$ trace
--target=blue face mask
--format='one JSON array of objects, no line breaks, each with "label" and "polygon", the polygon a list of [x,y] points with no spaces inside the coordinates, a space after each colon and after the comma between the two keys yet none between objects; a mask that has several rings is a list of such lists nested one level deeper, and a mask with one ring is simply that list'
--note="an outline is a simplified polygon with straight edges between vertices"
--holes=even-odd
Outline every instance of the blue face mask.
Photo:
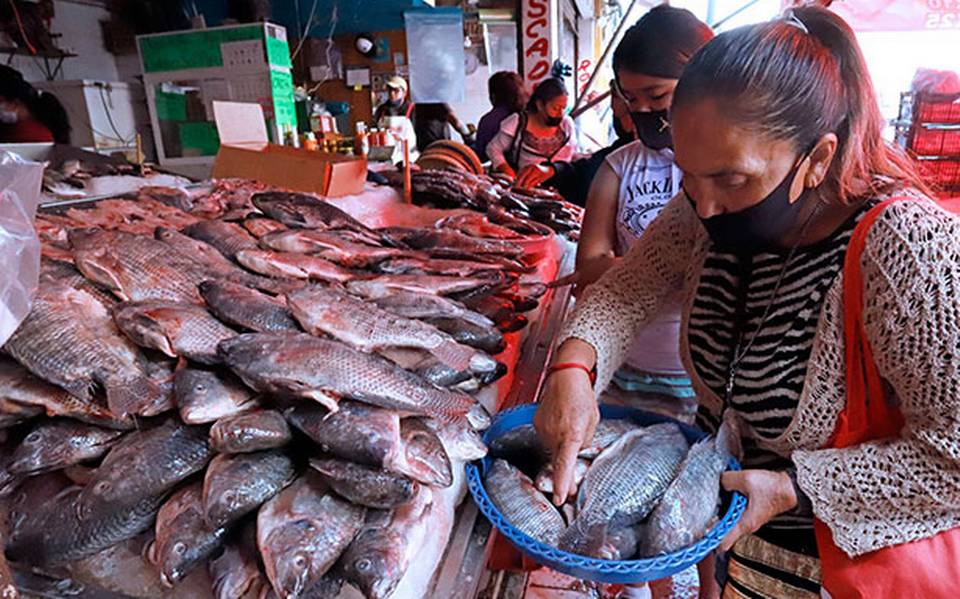
[{"label": "blue face mask", "polygon": [[[719,214],[713,217],[700,219],[717,250],[739,254],[752,254],[776,249],[781,247],[782,242],[797,224],[801,210],[810,192],[806,187],[796,201],[790,202],[789,193],[803,160],[802,157],[776,188],[759,203],[737,212]],[[695,201],[684,188],[684,193],[695,208]]]}]

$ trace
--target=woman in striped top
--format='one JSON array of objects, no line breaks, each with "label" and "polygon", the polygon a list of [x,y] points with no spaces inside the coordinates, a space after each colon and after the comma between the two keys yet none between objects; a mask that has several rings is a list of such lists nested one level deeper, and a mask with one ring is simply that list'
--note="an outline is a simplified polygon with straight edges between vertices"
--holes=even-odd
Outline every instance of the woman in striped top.
[{"label": "woman in striped top", "polygon": [[[679,291],[683,299],[680,354],[698,397],[700,426],[714,432],[725,410],[732,410],[741,427],[745,470],[725,473],[722,484],[749,497],[745,515],[720,545],[730,559],[723,597],[820,597],[821,566],[812,528],[814,515],[830,529],[834,545],[851,557],[929,537],[960,526],[960,368],[956,363],[960,337],[960,221],[923,196],[924,186],[904,154],[882,140],[883,121],[865,64],[849,25],[824,8],[805,7],[775,21],[726,32],[713,39],[687,65],[676,89],[671,112],[676,163],[683,172],[683,191],[669,202],[629,252],[592,287],[565,327],[534,423],[546,445],[554,454],[556,502],[570,493],[576,452],[590,439],[598,417],[595,395],[608,385],[638,330],[655,317],[666,300]],[[846,400],[842,283],[844,258],[853,229],[869,208],[889,195],[913,195],[916,201],[893,204],[871,225],[862,256],[864,329],[875,363],[906,421],[896,437],[826,450]],[[720,592],[703,580],[704,595]],[[586,372],[596,370],[595,389]]]}]

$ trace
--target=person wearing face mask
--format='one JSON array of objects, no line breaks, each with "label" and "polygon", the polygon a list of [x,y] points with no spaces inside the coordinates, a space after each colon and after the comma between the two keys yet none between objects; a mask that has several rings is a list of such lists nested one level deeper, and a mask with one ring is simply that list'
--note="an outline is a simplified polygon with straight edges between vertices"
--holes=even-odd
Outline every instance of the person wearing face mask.
[{"label": "person wearing face mask", "polygon": [[489,143],[486,148],[493,170],[514,179],[518,187],[535,187],[550,180],[555,172],[553,162],[570,162],[576,150],[573,121],[565,113],[568,101],[567,91],[562,79],[548,78],[539,84],[531,95],[526,108],[523,112],[509,116],[502,121],[499,132]]},{"label": "person wearing face mask", "polygon": [[385,117],[392,117],[401,116],[410,119],[415,106],[408,99],[408,85],[405,79],[399,76],[391,76],[385,83],[388,93],[388,99],[377,108],[374,113],[374,122],[381,123]]},{"label": "person wearing face mask", "polygon": [[[960,277],[960,220],[935,204],[908,156],[882,138],[884,123],[872,83],[853,31],[838,15],[818,7],[801,7],[776,20],[723,32],[705,45],[687,65],[674,92],[670,117],[676,164],[683,170],[683,189],[663,209],[629,251],[593,285],[563,329],[533,423],[554,460],[556,501],[561,504],[571,490],[576,453],[590,439],[598,418],[597,395],[609,385],[638,332],[655,320],[677,289],[683,299],[680,351],[698,398],[697,426],[714,433],[722,420],[736,423],[742,445],[742,471],[723,473],[720,483],[747,496],[746,512],[718,546],[728,559],[722,597],[877,597],[954,597],[960,582],[960,370],[956,366],[960,322],[956,284]],[[718,597],[722,588],[703,576],[701,597]]]},{"label": "person wearing face mask", "polygon": [[0,143],[24,143],[53,142],[66,144],[70,142],[70,123],[64,107],[54,95],[38,90],[24,80],[20,72],[8,66],[0,65]]}]

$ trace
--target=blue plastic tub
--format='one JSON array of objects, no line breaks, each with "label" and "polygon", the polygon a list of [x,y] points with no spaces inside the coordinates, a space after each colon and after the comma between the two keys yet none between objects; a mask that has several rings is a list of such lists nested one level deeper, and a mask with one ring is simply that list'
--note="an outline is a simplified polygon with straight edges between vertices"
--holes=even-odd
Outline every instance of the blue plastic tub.
[{"label": "blue plastic tub", "polygon": [[[675,552],[644,559],[615,561],[592,558],[566,552],[533,539],[510,524],[491,501],[484,487],[484,477],[493,460],[488,457],[467,465],[467,477],[470,491],[476,504],[489,521],[519,549],[532,559],[557,571],[585,580],[609,583],[636,583],[661,579],[686,569],[697,563],[718,546],[721,540],[740,518],[746,505],[746,498],[738,493],[721,492],[721,520],[697,543]],[[701,431],[663,416],[620,406],[600,405],[601,418],[618,419],[628,418],[644,426],[669,421],[675,422],[691,444],[707,436]],[[537,404],[528,404],[498,413],[483,437],[488,446],[492,441],[510,430],[532,423]],[[737,460],[731,460],[727,470],[740,470]]]}]

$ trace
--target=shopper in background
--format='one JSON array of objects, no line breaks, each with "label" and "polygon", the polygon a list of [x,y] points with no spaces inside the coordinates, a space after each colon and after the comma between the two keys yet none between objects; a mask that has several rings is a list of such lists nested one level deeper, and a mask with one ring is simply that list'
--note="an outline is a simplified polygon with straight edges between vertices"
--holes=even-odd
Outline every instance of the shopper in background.
[{"label": "shopper in background", "polygon": [[20,72],[8,66],[0,65],[0,143],[11,143],[53,142],[66,144],[70,142],[70,125],[66,111],[58,99],[52,94],[38,90],[24,80]]},{"label": "shopper in background", "polygon": [[490,111],[483,115],[479,121],[474,148],[482,163],[489,160],[486,150],[489,143],[498,132],[504,119],[511,115],[522,111],[527,100],[522,78],[516,72],[506,71],[500,71],[491,76],[488,82],[488,89],[489,99],[493,107]]},{"label": "shopper in background", "polygon": [[379,124],[387,117],[403,116],[409,119],[412,115],[413,105],[408,99],[408,85],[405,79],[399,76],[393,76],[388,78],[385,84],[388,91],[388,98],[386,102],[377,107],[374,113],[374,121]]},{"label": "shopper in background", "polygon": [[[676,162],[683,168],[683,191],[671,200],[630,250],[589,289],[559,337],[554,369],[547,378],[534,421],[543,443],[554,455],[556,502],[561,505],[571,489],[576,454],[590,438],[598,418],[597,396],[612,380],[638,331],[655,320],[679,289],[683,298],[682,354],[699,400],[698,427],[713,433],[727,416],[740,425],[743,471],[723,473],[722,486],[747,495],[746,512],[718,547],[730,558],[724,597],[821,598],[821,584],[832,597],[955,597],[960,584],[960,369],[956,368],[960,318],[956,300],[960,269],[960,221],[930,200],[914,165],[900,148],[883,140],[884,119],[855,33],[838,15],[820,8],[804,7],[773,21],[734,29],[711,40],[688,63],[675,90],[671,109]],[[869,380],[869,402],[861,382]]]},{"label": "shopper in background", "polygon": [[474,142],[474,131],[469,127],[461,122],[451,107],[445,103],[419,103],[414,105],[412,120],[417,142],[417,149],[422,152],[435,141],[451,139],[450,127],[452,127],[459,133],[465,144],[469,145]]},{"label": "shopper in background", "polygon": [[574,124],[571,118],[565,115],[568,102],[568,93],[562,80],[548,77],[538,85],[531,96],[524,111],[508,117],[503,120],[499,131],[487,146],[487,153],[490,158],[493,170],[514,178],[518,187],[536,187],[549,181],[556,171],[552,162],[569,162],[573,157],[576,147],[574,136]]}]

